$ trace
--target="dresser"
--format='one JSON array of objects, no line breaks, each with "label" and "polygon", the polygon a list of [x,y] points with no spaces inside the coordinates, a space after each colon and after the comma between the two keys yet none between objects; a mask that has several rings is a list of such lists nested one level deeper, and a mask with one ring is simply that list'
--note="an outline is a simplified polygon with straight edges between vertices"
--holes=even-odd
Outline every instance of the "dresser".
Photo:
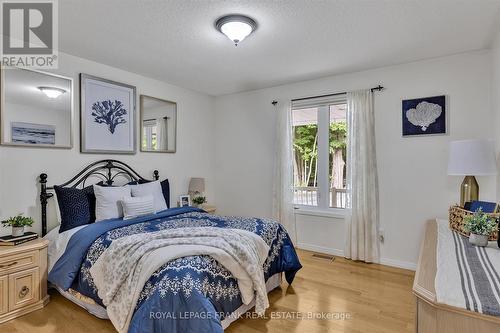
[{"label": "dresser", "polygon": [[416,297],[416,328],[415,332],[420,333],[496,333],[500,332],[500,317],[495,317],[473,312],[443,304],[437,302],[435,286],[435,280],[437,269],[436,249],[437,245],[437,226],[436,221],[428,221],[426,227],[422,244],[413,287],[413,292]]},{"label": "dresser", "polygon": [[37,239],[17,246],[0,246],[0,323],[2,323],[36,310],[43,308],[49,302],[49,297],[47,294],[47,250],[48,240]]}]

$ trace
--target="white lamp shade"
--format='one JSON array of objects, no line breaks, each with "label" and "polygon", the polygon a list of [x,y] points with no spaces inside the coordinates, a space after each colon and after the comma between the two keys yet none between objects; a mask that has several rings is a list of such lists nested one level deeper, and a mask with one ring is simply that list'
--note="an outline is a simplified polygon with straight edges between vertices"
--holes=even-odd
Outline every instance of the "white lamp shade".
[{"label": "white lamp shade", "polygon": [[205,190],[205,182],[204,178],[191,178],[189,185],[188,192],[191,193],[203,193]]},{"label": "white lamp shade", "polygon": [[467,176],[465,175],[476,176],[493,175],[497,174],[495,153],[493,141],[487,140],[461,140],[459,141],[451,141],[450,146],[448,168],[448,175]]}]

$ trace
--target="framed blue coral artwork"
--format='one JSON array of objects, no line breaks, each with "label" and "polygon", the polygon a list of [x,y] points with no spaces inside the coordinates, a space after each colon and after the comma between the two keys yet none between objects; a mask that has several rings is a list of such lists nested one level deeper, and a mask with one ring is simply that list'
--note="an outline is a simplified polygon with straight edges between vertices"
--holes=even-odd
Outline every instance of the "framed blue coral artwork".
[{"label": "framed blue coral artwork", "polygon": [[402,105],[402,128],[403,136],[429,135],[446,134],[446,125],[447,120],[446,115],[446,98],[443,94],[442,96],[437,96],[407,100],[403,100]]},{"label": "framed blue coral artwork", "polygon": [[80,104],[81,126],[81,152],[86,153],[129,154],[135,154],[136,150],[136,126],[135,122],[136,116],[136,87],[88,75],[82,73],[80,76]]}]

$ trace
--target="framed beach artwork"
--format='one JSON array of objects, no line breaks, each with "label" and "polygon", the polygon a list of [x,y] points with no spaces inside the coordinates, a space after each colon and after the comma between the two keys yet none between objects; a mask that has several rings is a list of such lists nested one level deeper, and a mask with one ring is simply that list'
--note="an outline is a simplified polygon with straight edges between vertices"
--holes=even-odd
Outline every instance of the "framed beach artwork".
[{"label": "framed beach artwork", "polygon": [[402,102],[402,130],[403,136],[433,135],[446,134],[446,125],[447,120],[446,113],[446,97],[442,95],[432,97],[404,100]]},{"label": "framed beach artwork", "polygon": [[80,107],[81,119],[81,152],[86,153],[129,154],[135,154],[136,150],[135,122],[136,116],[136,87],[84,74],[80,74],[80,95],[81,103]]},{"label": "framed beach artwork", "polygon": [[56,141],[56,127],[52,125],[37,124],[21,122],[11,122],[11,142],[14,143],[30,144],[51,145],[55,145]]}]

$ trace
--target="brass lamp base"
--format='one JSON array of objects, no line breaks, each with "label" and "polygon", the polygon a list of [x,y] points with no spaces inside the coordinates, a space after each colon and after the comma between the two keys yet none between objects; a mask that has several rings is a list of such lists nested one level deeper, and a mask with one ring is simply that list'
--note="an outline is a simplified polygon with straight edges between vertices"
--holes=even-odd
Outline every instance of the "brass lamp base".
[{"label": "brass lamp base", "polygon": [[465,203],[468,202],[473,201],[477,201],[479,197],[479,186],[474,176],[466,176],[463,181],[461,185],[460,198],[460,203],[461,207],[464,207]]}]

